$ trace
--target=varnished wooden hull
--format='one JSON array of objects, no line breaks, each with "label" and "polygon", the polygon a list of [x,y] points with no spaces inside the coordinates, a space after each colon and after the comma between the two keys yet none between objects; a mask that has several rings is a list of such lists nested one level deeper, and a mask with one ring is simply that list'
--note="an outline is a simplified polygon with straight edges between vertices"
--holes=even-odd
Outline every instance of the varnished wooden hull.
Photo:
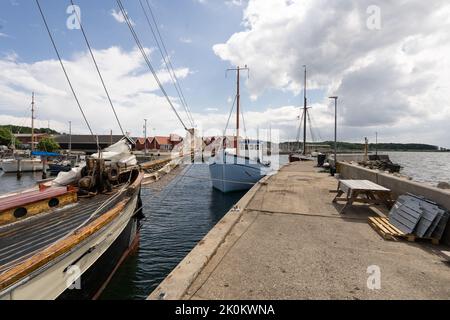
[{"label": "varnished wooden hull", "polygon": [[[0,278],[0,299],[7,300],[42,300],[65,299],[88,299],[97,298],[112,274],[137,242],[139,231],[139,218],[136,214],[136,208],[140,206],[140,183],[143,175],[139,175],[134,187],[126,191],[124,195],[109,207],[106,212],[77,232],[67,237],[63,236],[58,242],[53,243],[28,257],[11,270],[3,269]],[[43,230],[43,237],[46,232],[51,236],[51,231]],[[74,220],[74,224],[78,226],[79,222]]]}]

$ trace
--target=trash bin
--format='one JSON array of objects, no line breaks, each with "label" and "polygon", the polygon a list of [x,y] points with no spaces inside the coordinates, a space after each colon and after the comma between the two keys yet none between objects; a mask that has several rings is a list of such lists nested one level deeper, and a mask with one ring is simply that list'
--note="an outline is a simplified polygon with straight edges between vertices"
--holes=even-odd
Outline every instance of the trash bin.
[{"label": "trash bin", "polygon": [[319,154],[317,158],[317,163],[318,167],[322,167],[323,166],[326,159],[326,155],[324,154]]}]

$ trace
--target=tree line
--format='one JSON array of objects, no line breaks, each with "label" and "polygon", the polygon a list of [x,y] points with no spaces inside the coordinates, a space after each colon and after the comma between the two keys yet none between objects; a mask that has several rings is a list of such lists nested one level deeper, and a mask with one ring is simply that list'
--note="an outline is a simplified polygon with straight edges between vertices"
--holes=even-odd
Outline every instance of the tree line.
[{"label": "tree line", "polygon": [[[440,150],[438,146],[426,144],[414,143],[377,143],[379,144],[372,143],[368,144],[370,151],[380,150],[385,151],[438,151]],[[365,146],[363,143],[337,142],[337,149],[343,151],[341,150],[351,151],[356,150],[363,151]],[[300,150],[304,144],[301,142],[283,142],[280,146],[280,150],[287,149],[289,145],[292,150],[292,145],[297,145]],[[330,146],[333,150],[334,146],[334,141],[325,141],[312,144],[317,145]]]}]

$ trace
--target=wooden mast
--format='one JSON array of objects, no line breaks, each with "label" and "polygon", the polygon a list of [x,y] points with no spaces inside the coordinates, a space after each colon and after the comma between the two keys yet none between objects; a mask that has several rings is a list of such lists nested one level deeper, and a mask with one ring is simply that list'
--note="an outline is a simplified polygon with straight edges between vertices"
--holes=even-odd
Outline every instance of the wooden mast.
[{"label": "wooden mast", "polygon": [[35,151],[35,147],[34,143],[35,139],[34,134],[34,121],[35,101],[35,95],[33,91],[32,96],[32,106],[31,113],[32,111],[31,122],[31,136],[31,150],[32,152]]},{"label": "wooden mast", "polygon": [[306,155],[306,137],[307,129],[306,131],[307,119],[307,104],[306,89],[307,83],[306,85],[306,80],[307,72],[306,65],[304,65],[304,119],[303,130],[304,128],[303,143],[303,155]]},{"label": "wooden mast", "polygon": [[236,125],[236,137],[235,141],[236,145],[236,154],[239,155],[239,144],[240,124],[240,72],[241,70],[245,70],[249,71],[249,69],[247,65],[243,68],[239,67],[231,69],[227,69],[227,73],[229,71],[237,71],[237,94],[236,98],[237,104]]}]

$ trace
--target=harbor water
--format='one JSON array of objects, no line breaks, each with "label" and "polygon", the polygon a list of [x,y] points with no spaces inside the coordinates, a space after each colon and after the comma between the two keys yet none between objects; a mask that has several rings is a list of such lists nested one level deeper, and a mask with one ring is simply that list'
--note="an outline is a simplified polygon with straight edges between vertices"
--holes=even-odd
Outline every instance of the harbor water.
[{"label": "harbor water", "polygon": [[402,167],[401,174],[411,177],[413,181],[422,182],[435,186],[440,182],[445,182],[450,183],[450,152],[386,152],[394,163],[399,163]]}]

